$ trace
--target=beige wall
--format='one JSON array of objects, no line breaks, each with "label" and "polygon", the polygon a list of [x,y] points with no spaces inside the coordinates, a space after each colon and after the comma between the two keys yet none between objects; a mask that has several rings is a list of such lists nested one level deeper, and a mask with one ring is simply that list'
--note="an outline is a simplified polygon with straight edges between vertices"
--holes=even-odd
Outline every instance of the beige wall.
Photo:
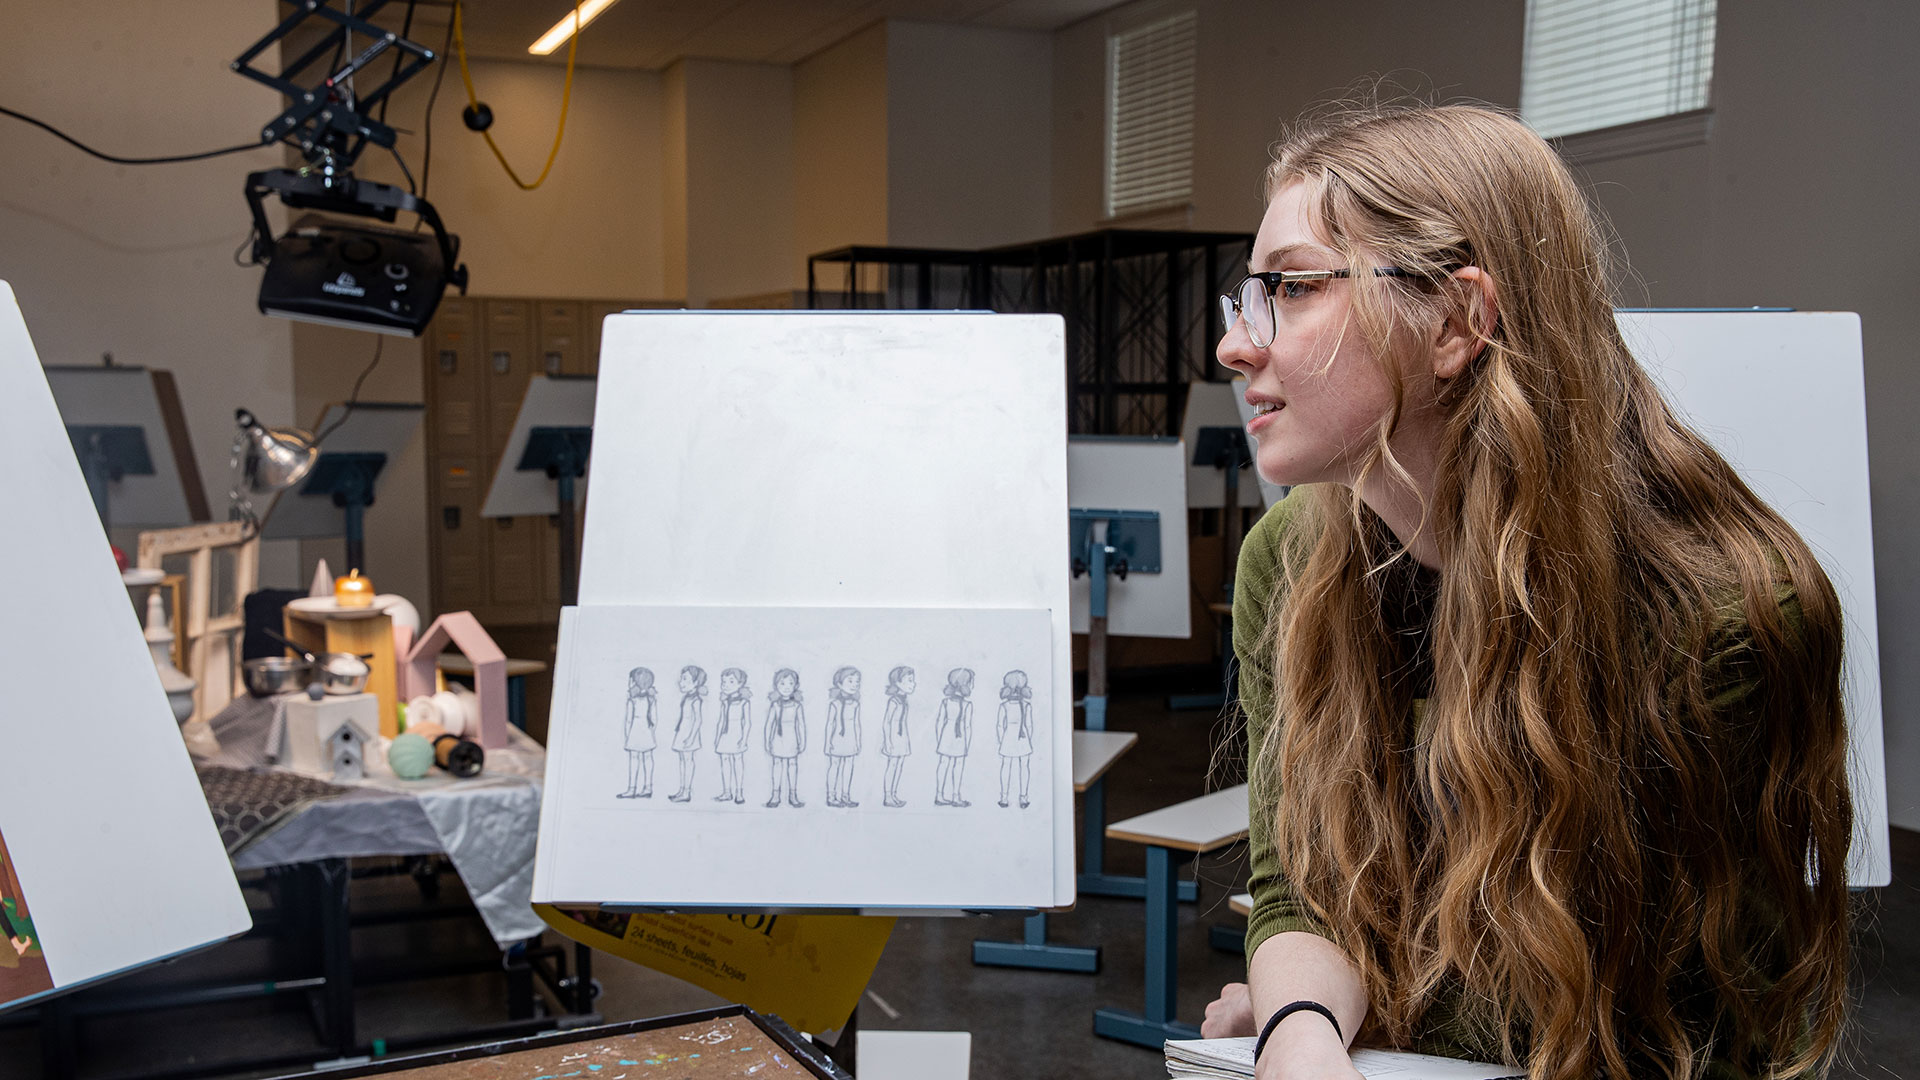
[{"label": "beige wall", "polygon": [[689,59],[674,64],[667,78],[683,86],[686,259],[684,297],[697,307],[721,299],[781,291],[791,286],[794,257],[794,119],[792,66]]},{"label": "beige wall", "polygon": [[1043,238],[1048,235],[1051,156],[1052,34],[892,20],[886,25],[887,159],[887,241],[900,246],[979,248]]},{"label": "beige wall", "polygon": [[793,79],[795,284],[804,288],[807,255],[852,244],[884,244],[888,242],[887,85],[886,25],[877,24],[795,65]]},{"label": "beige wall", "polygon": [[[235,267],[232,254],[249,233],[242,184],[246,172],[277,165],[278,154],[263,150],[186,164],[133,167],[104,163],[13,119],[0,118],[0,274],[17,292],[41,358],[47,364],[95,363],[109,350],[119,363],[169,369],[177,378],[198,464],[215,518],[225,517],[234,408],[244,406],[272,424],[294,419],[289,325],[257,312],[258,271]],[[37,116],[107,153],[129,156],[189,153],[247,142],[277,110],[276,96],[228,71],[228,63],[274,24],[270,0],[208,0],[185,10],[168,5],[85,0],[55,5],[6,0],[0,12],[0,103]],[[291,544],[269,544],[262,554],[266,582],[291,581],[295,571]]]}]

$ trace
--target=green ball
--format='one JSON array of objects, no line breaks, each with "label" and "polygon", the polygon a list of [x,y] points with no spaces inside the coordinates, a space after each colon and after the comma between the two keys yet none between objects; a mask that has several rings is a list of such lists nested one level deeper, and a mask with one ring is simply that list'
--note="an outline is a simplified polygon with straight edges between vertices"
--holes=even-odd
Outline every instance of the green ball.
[{"label": "green ball", "polygon": [[395,776],[405,779],[419,779],[426,776],[435,762],[433,746],[423,736],[404,732],[393,739],[386,758]]}]

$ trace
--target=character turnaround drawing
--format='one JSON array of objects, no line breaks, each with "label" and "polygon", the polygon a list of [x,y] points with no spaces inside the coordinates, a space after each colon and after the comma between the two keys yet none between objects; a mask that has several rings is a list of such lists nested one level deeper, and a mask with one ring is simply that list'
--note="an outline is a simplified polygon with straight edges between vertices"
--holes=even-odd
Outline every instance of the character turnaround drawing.
[{"label": "character turnaround drawing", "polygon": [[860,701],[861,672],[856,668],[844,665],[834,673],[827,713],[825,741],[825,752],[830,760],[828,776],[827,801],[828,806],[852,808],[860,805],[850,797],[855,760],[861,750]]},{"label": "character turnaround drawing", "polygon": [[936,781],[936,805],[967,807],[971,803],[962,797],[964,768],[971,744],[973,707],[969,699],[975,685],[975,674],[971,669],[959,668],[949,672],[936,722],[936,752],[939,758]]},{"label": "character turnaround drawing", "polygon": [[1009,807],[1011,781],[1016,772],[1019,780],[1019,806],[1024,809],[1030,805],[1031,756],[1033,751],[1033,718],[1032,691],[1024,671],[1014,670],[1006,673],[1001,691],[997,725],[998,747],[1001,758],[999,807]]},{"label": "character turnaround drawing", "polygon": [[748,675],[743,669],[730,667],[723,670],[720,681],[720,713],[714,733],[714,750],[719,759],[723,789],[714,801],[744,804],[743,765],[750,723],[750,706],[751,692],[748,686]]},{"label": "character turnaround drawing", "polygon": [[706,691],[707,676],[703,668],[689,664],[681,670],[678,686],[682,694],[679,716],[675,726],[672,747],[678,758],[680,785],[678,790],[669,797],[670,801],[685,803],[691,799],[693,778],[695,771],[695,752],[702,747],[702,706]]},{"label": "character turnaround drawing", "polygon": [[628,757],[628,782],[626,790],[618,794],[619,798],[651,798],[653,782],[653,751],[656,745],[657,696],[652,669],[637,666],[630,671],[624,725],[624,744]]},{"label": "character turnaround drawing", "polygon": [[763,725],[763,743],[772,763],[771,796],[765,806],[772,808],[779,806],[784,791],[788,803],[795,808],[804,806],[798,791],[798,761],[806,746],[806,728],[798,675],[793,669],[783,668],[775,672],[766,720]]},{"label": "character turnaround drawing", "polygon": [[912,753],[907,723],[908,717],[908,697],[915,689],[916,678],[914,668],[907,666],[896,666],[889,672],[887,689],[888,701],[883,719],[881,752],[886,759],[886,770],[884,776],[884,806],[898,808],[907,805],[898,796],[898,786],[905,759]]}]

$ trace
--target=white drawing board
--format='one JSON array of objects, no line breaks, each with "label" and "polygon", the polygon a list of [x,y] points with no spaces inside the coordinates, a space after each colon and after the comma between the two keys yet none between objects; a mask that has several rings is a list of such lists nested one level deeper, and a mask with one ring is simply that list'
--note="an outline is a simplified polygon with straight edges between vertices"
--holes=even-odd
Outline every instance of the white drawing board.
[{"label": "white drawing board", "polygon": [[[418,403],[359,402],[348,413],[344,404],[328,404],[312,432],[325,434],[316,470],[329,454],[376,453],[386,456],[374,485],[376,499],[382,485],[394,475],[395,464],[419,429],[425,406]],[[335,504],[331,494],[306,494],[306,480],[280,495],[261,533],[267,539],[336,537],[345,534],[345,508]]]},{"label": "white drawing board", "polygon": [[[230,938],[250,928],[250,918],[104,536],[58,411],[10,287],[0,281],[0,397],[8,402],[8,422],[0,425],[0,480],[8,506],[32,509],[31,520],[0,533],[0,564],[14,569],[9,602],[0,609],[0,653],[8,676],[8,706],[0,715],[0,737],[14,766],[0,787],[0,830],[20,881],[53,986],[58,991]],[[48,633],[50,615],[81,633]],[[0,1008],[44,996],[42,992],[0,1000]]]},{"label": "white drawing board", "polygon": [[535,901],[590,904],[614,897],[627,904],[669,907],[1051,907],[1054,801],[1046,790],[1054,751],[1044,720],[1053,707],[1051,615],[1047,610],[585,606],[568,609],[559,656],[553,722],[568,733],[548,759],[549,807],[539,850],[550,871],[536,881]]},{"label": "white drawing board", "polygon": [[[1198,431],[1203,427],[1244,427],[1246,422],[1236,404],[1245,405],[1232,383],[1193,379],[1189,384],[1188,397],[1182,420],[1181,439],[1188,448],[1187,505],[1193,508],[1220,508],[1224,506],[1226,483],[1224,471],[1209,465],[1192,465],[1192,455],[1198,444]],[[1263,505],[1259,482],[1252,467],[1240,471],[1237,505],[1243,508]]]},{"label": "white drawing board", "polygon": [[[1048,611],[1052,679],[1069,670],[1064,328],[1058,316],[914,312],[627,312],[605,320],[592,454],[598,482],[586,516],[580,584],[581,606],[1003,609]],[[1050,865],[1052,905],[1070,904],[1075,893],[1070,764],[1071,694],[1049,693],[1045,737],[1050,743],[1047,773],[1033,782],[1052,807]],[[570,868],[554,864],[553,824],[573,795],[549,787],[536,866],[536,896]],[[626,858],[622,892],[656,896],[661,870]],[[942,836],[935,835],[910,852],[884,854],[911,872],[938,862]],[[576,727],[557,714],[549,740],[549,761],[566,760]],[[794,845],[819,848],[821,835],[794,823],[782,835]],[[823,880],[845,873],[840,859],[828,859],[816,871]],[[1028,906],[1026,885],[1007,897],[1009,906]],[[556,687],[572,677],[562,657]],[[846,857],[869,857],[856,845]]]},{"label": "white drawing board", "polygon": [[[139,367],[48,366],[44,379],[56,402],[62,422],[69,426],[139,427],[153,471],[149,474],[129,474],[108,483],[108,513],[114,528],[169,528],[209,519],[208,506],[171,374]],[[166,422],[167,410],[171,408],[178,422],[172,427]],[[163,405],[162,393],[172,399]]]},{"label": "white drawing board", "polygon": [[[597,380],[591,376],[536,376],[531,378],[505,448],[495,470],[482,511],[482,517],[539,516],[556,514],[558,506],[558,483],[542,470],[521,470],[517,468],[527,446],[530,431],[537,426],[590,427],[593,423]],[[584,505],[588,475],[576,479],[575,504]]]},{"label": "white drawing board", "polygon": [[[1068,497],[1072,508],[1155,511],[1160,515],[1161,573],[1131,574],[1124,581],[1109,576],[1108,631],[1110,635],[1185,639],[1191,636],[1191,595],[1187,523],[1190,444],[1174,439],[1106,436],[1075,436],[1068,441]],[[1090,580],[1084,573],[1071,581],[1072,627],[1075,634],[1088,632]],[[1219,487],[1225,487],[1217,471],[1208,470]]]},{"label": "white drawing board", "polygon": [[[1230,384],[1233,401],[1239,421],[1243,427],[1254,419],[1254,408],[1244,399],[1248,388],[1247,380],[1243,376],[1234,378]],[[1257,466],[1249,470],[1258,482],[1263,507],[1269,508],[1285,496],[1288,490],[1286,486],[1272,483],[1259,476]],[[1250,434],[1249,439],[1257,459],[1258,446],[1257,442]]]},{"label": "white drawing board", "polygon": [[1861,335],[1858,316],[1850,313],[1700,312],[1621,312],[1618,319],[1630,348],[1661,385],[1669,401],[1738,469],[1744,479],[1800,533],[1822,563],[1839,594],[1845,615],[1847,700],[1857,835],[1848,872],[1854,886],[1883,886],[1891,880]]}]

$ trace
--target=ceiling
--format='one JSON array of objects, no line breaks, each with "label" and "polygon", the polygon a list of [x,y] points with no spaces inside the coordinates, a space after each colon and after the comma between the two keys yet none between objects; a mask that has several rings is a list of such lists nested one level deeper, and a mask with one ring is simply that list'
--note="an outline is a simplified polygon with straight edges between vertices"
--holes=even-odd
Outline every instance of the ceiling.
[{"label": "ceiling", "polygon": [[[578,46],[578,63],[604,67],[658,70],[686,57],[779,64],[794,63],[881,19],[902,19],[995,28],[1053,30],[1117,5],[1115,0],[620,0],[587,27]],[[502,59],[535,60],[526,47],[573,8],[569,0],[462,0],[464,36],[470,55]],[[421,0],[411,38],[438,48],[451,6],[444,0]],[[376,22],[398,28],[405,0],[390,0]],[[545,60],[564,64],[567,50],[564,46]]]}]

